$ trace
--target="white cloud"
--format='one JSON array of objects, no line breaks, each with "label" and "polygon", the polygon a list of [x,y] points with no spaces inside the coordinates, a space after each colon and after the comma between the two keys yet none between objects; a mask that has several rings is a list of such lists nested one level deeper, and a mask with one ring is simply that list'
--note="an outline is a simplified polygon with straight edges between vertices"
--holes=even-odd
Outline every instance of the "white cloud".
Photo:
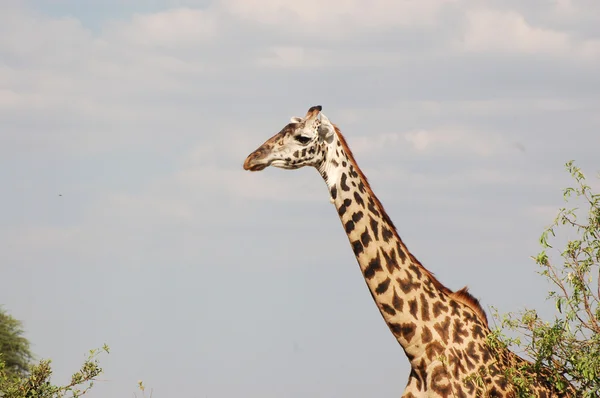
[{"label": "white cloud", "polygon": [[25,254],[34,247],[38,250],[43,249],[69,248],[80,235],[82,231],[80,226],[75,226],[61,227],[42,225],[36,225],[34,226],[20,226],[17,228],[6,229],[4,228],[0,229],[0,235],[6,243],[7,247]]},{"label": "white cloud", "polygon": [[[4,61],[0,68],[0,121],[5,127],[0,134],[0,151],[13,154],[20,149],[30,150],[36,148],[47,151],[102,150],[136,142],[152,145],[165,139],[176,140],[183,135],[181,125],[189,125],[189,120],[200,119],[196,110],[178,101],[180,96],[203,95],[209,91],[205,86],[200,90],[194,86],[206,76],[206,60],[200,48],[215,32],[214,20],[202,10],[178,9],[151,14],[133,16],[130,21],[107,25],[100,33],[93,34],[73,18],[52,18],[21,8],[15,8],[9,13],[0,13],[0,48]],[[22,129],[24,115],[39,127]],[[169,53],[169,49],[179,50],[177,54]],[[157,128],[163,125],[163,133]]]},{"label": "white cloud", "polygon": [[[3,53],[4,62],[10,64],[16,61],[29,61],[25,63],[20,66],[28,69],[32,67],[31,62],[35,62],[35,66],[56,67],[77,63],[78,59],[74,54],[84,52],[88,46],[92,34],[84,28],[79,20],[71,17],[50,18],[30,11],[22,7],[14,7],[5,12],[0,12],[0,48]],[[55,40],[60,37],[60,41]]]},{"label": "white cloud", "polygon": [[157,220],[161,219],[165,219],[171,222],[181,220],[191,220],[194,214],[193,206],[184,200],[171,197],[163,192],[160,196],[151,194],[143,196],[121,193],[115,193],[108,196],[106,202],[106,206],[112,209],[111,214],[135,220],[141,220],[147,218],[151,213],[153,219]]},{"label": "white cloud", "polygon": [[328,61],[329,61],[327,52],[323,50],[315,50],[303,47],[295,46],[279,46],[268,49],[266,55],[260,56],[256,61],[256,65],[269,68],[317,68],[322,66]]},{"label": "white cloud", "polygon": [[409,143],[416,152],[424,153],[433,152],[459,155],[466,152],[483,157],[487,157],[502,151],[506,151],[509,147],[499,135],[483,132],[469,131],[468,129],[454,128],[441,128],[434,130],[422,130],[409,132],[404,134],[405,140]]},{"label": "white cloud", "polygon": [[405,138],[408,142],[412,144],[413,148],[417,151],[423,151],[427,149],[433,141],[432,134],[427,131],[421,130],[422,131],[411,132],[405,134]]},{"label": "white cloud", "polygon": [[592,61],[596,61],[600,56],[600,39],[595,39],[591,40],[587,40],[581,43],[577,48],[577,53],[583,58],[587,59],[591,59]]},{"label": "white cloud", "polygon": [[349,138],[349,144],[353,152],[358,155],[368,154],[380,151],[383,149],[395,146],[402,141],[402,134],[395,132],[383,133],[368,135],[369,136],[363,135]]},{"label": "white cloud", "polygon": [[[436,100],[409,99],[400,101],[394,100],[383,106],[370,107],[368,110],[356,108],[341,108],[335,110],[335,118],[344,132],[347,127],[357,123],[367,123],[372,120],[376,119],[390,125],[396,124],[400,121],[412,118],[418,121],[418,125],[422,126],[432,120],[445,120],[449,119],[466,121],[478,118],[521,117],[544,114],[568,113],[584,110],[590,111],[600,107],[600,100],[593,97],[579,97],[537,96],[532,95],[523,98],[510,96],[497,98],[493,97],[485,97],[474,99],[460,99],[456,98]],[[419,130],[426,130],[430,127],[417,127],[412,134],[417,134]],[[368,137],[362,137],[361,140],[368,141]],[[388,136],[398,133],[387,133]],[[365,142],[365,145],[372,145]]]},{"label": "white cloud", "polygon": [[512,52],[535,53],[549,53],[553,54],[566,52],[570,47],[568,34],[562,32],[531,26],[522,15],[515,11],[479,10],[467,11],[467,24],[463,42],[464,49],[468,51],[485,52]]},{"label": "white cloud", "polygon": [[215,38],[219,27],[217,16],[214,12],[188,8],[178,8],[155,13],[145,14],[135,14],[130,21],[112,25],[110,34],[116,38],[126,40],[134,44],[146,47],[172,48],[191,47],[197,46]]},{"label": "white cloud", "polygon": [[550,14],[552,18],[556,23],[575,22],[579,22],[587,20],[600,20],[600,15],[598,15],[598,11],[600,11],[600,4],[594,0],[553,0],[551,7]]},{"label": "white cloud", "polygon": [[524,15],[515,10],[476,9],[467,11],[465,30],[462,39],[458,41],[457,47],[469,52],[482,52],[492,54],[518,53],[525,54],[539,54],[557,56],[569,55],[593,60],[600,56],[600,40],[594,39],[587,39],[574,35],[572,29],[569,33],[548,27],[536,26],[526,19]]},{"label": "white cloud", "polygon": [[565,112],[574,111],[580,109],[592,109],[600,106],[600,102],[595,99],[579,99],[563,98],[546,96],[546,97],[511,98],[498,98],[471,100],[429,101],[414,101],[396,104],[396,108],[413,109],[424,117],[429,116],[457,115],[474,116],[487,116],[530,115],[534,113],[557,112]]},{"label": "white cloud", "polygon": [[367,7],[363,1],[355,0],[334,0],[325,2],[318,0],[297,1],[293,0],[264,0],[251,2],[244,0],[223,0],[222,5],[229,12],[242,19],[262,24],[275,26],[300,36],[331,38],[341,38],[365,29],[381,29],[393,26],[401,27],[428,26],[434,26],[438,14],[442,8],[457,0],[422,0],[418,1],[404,0],[372,0]]},{"label": "white cloud", "polygon": [[403,133],[399,132],[353,137],[350,144],[354,152],[364,154],[381,151],[393,147],[404,147],[406,142],[415,153],[440,153],[455,156],[461,156],[465,153],[486,157],[511,149],[511,145],[503,139],[500,135],[483,131],[474,131],[468,128],[459,128],[441,127],[424,130],[416,130]]}]

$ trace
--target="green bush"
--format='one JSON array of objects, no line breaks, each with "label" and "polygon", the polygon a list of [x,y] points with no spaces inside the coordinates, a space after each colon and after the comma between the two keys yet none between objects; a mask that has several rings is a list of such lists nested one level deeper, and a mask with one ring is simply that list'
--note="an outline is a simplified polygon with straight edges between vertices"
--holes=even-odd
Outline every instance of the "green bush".
[{"label": "green bush", "polygon": [[91,350],[79,371],[73,374],[69,384],[61,386],[51,384],[52,369],[50,360],[42,360],[34,365],[29,342],[23,335],[22,323],[0,310],[0,398],[49,398],[80,397],[92,388],[94,379],[103,372],[99,366],[97,356],[102,352],[109,353],[109,347],[105,345],[100,349]]},{"label": "green bush", "polygon": [[[509,379],[515,385],[520,397],[531,397],[526,375],[532,370],[548,379],[561,391],[565,388],[565,378],[576,388],[578,397],[592,398],[600,395],[600,194],[593,192],[581,170],[571,160],[565,166],[575,181],[574,187],[564,189],[564,201],[578,201],[583,207],[562,208],[553,222],[540,237],[541,252],[533,258],[541,269],[539,273],[550,281],[552,287],[547,298],[554,300],[557,312],[553,321],[544,321],[534,309],[527,309],[519,313],[510,313],[500,317],[497,312],[493,316],[502,322],[490,337],[490,343],[523,352],[532,362],[526,365],[529,369],[509,369]],[[549,242],[550,238],[566,240],[563,251],[555,250]],[[507,337],[506,333],[516,334],[518,337]]]},{"label": "green bush", "polygon": [[30,343],[23,335],[22,323],[5,312],[4,310],[0,309],[0,360],[3,364],[4,372],[9,375],[14,376],[19,376],[27,373],[32,356],[30,349]]}]

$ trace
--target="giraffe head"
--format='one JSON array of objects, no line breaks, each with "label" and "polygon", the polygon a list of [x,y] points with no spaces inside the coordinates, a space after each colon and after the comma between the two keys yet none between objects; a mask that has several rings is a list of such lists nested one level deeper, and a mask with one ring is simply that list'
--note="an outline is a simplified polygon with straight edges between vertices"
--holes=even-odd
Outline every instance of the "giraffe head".
[{"label": "giraffe head", "polygon": [[326,159],[328,146],[334,141],[335,128],[322,112],[322,106],[312,106],[304,118],[293,117],[283,129],[265,142],[247,157],[243,166],[245,170],[259,171],[271,166],[287,169],[296,169],[306,166],[320,168]]}]

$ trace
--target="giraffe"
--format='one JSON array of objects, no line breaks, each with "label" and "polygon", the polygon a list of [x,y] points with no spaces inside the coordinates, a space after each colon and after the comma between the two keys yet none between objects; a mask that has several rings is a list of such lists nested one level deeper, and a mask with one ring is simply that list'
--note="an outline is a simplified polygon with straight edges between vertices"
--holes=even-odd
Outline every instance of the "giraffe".
[{"label": "giraffe", "polygon": [[[248,156],[243,165],[244,170],[260,171],[270,166],[291,170],[307,166],[316,168],[327,185],[331,201],[334,205],[372,297],[388,327],[402,348],[412,367],[402,398],[434,397],[438,398],[461,397],[517,397],[515,390],[505,377],[503,371],[508,364],[520,364],[525,360],[507,349],[494,353],[486,343],[486,337],[491,333],[486,315],[478,300],[470,294],[467,287],[454,292],[445,286],[409,251],[357,163],[340,129],[328,120],[319,104],[310,108],[304,118],[294,116],[287,125]],[[562,394],[553,390],[550,383],[531,374],[533,394],[538,397],[574,397],[572,389]]]}]

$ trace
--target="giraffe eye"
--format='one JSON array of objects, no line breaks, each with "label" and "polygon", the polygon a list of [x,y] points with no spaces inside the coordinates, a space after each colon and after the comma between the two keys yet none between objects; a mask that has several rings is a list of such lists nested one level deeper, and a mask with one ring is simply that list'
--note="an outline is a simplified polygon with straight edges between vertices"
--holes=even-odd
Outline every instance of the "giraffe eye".
[{"label": "giraffe eye", "polygon": [[295,135],[295,140],[304,145],[305,144],[307,144],[311,139],[311,138],[300,135],[296,136]]}]

